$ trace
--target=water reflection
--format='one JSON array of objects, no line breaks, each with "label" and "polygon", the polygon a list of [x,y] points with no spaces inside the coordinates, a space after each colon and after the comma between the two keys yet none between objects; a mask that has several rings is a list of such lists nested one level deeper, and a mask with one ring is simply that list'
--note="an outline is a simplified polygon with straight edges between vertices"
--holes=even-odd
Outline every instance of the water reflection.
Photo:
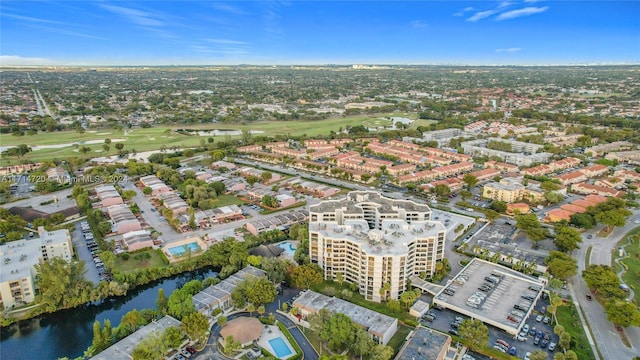
[{"label": "water reflection", "polygon": [[93,324],[95,320],[103,321],[108,318],[114,327],[118,325],[121,318],[126,312],[135,309],[155,308],[155,303],[159,289],[163,288],[167,296],[189,281],[196,279],[202,280],[208,277],[215,276],[216,272],[212,269],[201,269],[155,282],[131,291],[126,296],[107,299],[99,303],[87,305],[74,309],[66,310],[53,314],[44,315],[38,318],[27,320],[2,329],[0,333],[0,359],[50,359],[54,360],[63,357],[74,358],[80,356],[91,344],[93,333]]}]

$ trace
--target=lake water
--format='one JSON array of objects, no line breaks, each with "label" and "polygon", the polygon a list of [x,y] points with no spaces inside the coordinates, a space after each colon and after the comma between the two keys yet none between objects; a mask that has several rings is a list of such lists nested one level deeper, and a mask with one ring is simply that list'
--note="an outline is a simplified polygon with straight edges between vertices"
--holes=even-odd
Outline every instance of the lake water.
[{"label": "lake water", "polygon": [[196,279],[201,280],[218,274],[211,269],[201,269],[151,283],[128,292],[127,296],[108,299],[97,305],[92,305],[45,315],[19,323],[3,329],[0,333],[0,359],[17,359],[21,360],[36,359],[49,359],[54,360],[65,356],[72,359],[81,355],[91,344],[93,336],[93,324],[96,319],[102,323],[106,318],[110,320],[114,328],[118,325],[122,316],[129,311],[136,309],[155,308],[158,290],[163,288],[167,297],[177,288],[182,287],[186,282]]}]

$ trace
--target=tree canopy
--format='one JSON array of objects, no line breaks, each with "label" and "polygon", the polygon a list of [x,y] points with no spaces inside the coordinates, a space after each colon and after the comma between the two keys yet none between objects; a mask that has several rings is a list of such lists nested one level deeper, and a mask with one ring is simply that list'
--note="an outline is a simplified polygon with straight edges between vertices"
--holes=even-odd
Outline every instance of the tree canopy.
[{"label": "tree canopy", "polygon": [[488,327],[482,323],[482,321],[475,319],[465,319],[459,327],[458,331],[461,337],[465,339],[469,343],[471,348],[479,348],[486,345],[489,340],[489,334]]},{"label": "tree canopy", "polygon": [[549,256],[545,259],[545,263],[550,274],[558,278],[565,280],[576,274],[578,269],[577,260],[566,254],[562,252],[555,251],[551,251]]}]

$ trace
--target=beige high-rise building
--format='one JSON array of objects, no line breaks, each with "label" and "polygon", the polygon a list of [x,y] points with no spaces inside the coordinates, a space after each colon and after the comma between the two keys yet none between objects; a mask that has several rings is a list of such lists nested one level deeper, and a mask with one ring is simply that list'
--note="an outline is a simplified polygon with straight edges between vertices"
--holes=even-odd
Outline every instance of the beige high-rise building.
[{"label": "beige high-rise building", "polygon": [[398,299],[400,294],[407,289],[407,281],[411,276],[425,274],[430,277],[436,270],[436,263],[444,258],[445,228],[440,222],[431,221],[431,210],[428,206],[411,201],[390,199],[374,191],[352,191],[344,198],[336,200],[329,200],[310,206],[309,220],[309,235],[310,259],[323,269],[325,279],[338,280],[339,273],[346,282],[357,284],[360,292],[366,299],[379,302],[385,299]]},{"label": "beige high-rise building", "polygon": [[73,253],[71,238],[68,230],[45,231],[42,227],[38,229],[39,238],[35,239],[12,241],[0,246],[0,259],[1,263],[0,280],[0,301],[5,308],[10,308],[15,305],[22,305],[33,301],[35,296],[35,280],[36,272],[34,266],[39,263],[55,257],[61,257],[67,261],[71,261]]}]

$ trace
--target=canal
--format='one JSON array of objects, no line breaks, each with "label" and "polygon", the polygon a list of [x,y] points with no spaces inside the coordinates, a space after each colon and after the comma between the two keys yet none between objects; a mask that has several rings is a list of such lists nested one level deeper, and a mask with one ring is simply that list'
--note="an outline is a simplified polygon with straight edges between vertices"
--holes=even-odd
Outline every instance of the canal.
[{"label": "canal", "polygon": [[162,287],[168,297],[176,288],[180,288],[187,282],[196,279],[201,280],[218,274],[211,269],[200,269],[154,282],[130,291],[126,296],[108,299],[97,305],[91,305],[44,315],[33,319],[27,320],[3,329],[0,334],[0,359],[15,359],[19,360],[40,359],[49,359],[53,360],[65,357],[72,359],[83,355],[84,351],[91,345],[93,336],[93,324],[96,319],[102,323],[106,318],[110,320],[114,328],[118,325],[122,316],[133,309],[154,309],[158,291]]}]

